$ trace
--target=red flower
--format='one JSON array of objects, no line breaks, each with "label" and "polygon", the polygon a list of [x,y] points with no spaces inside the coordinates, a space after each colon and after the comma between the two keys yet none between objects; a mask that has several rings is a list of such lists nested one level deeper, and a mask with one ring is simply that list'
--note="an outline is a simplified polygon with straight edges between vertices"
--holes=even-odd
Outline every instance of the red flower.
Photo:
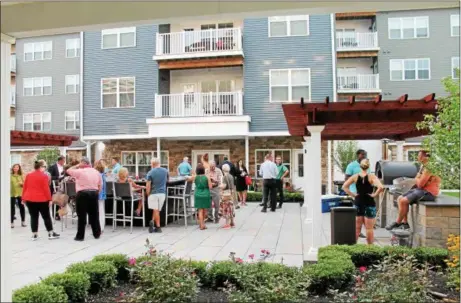
[{"label": "red flower", "polygon": [[359,266],[359,271],[362,273],[366,272],[367,268],[365,266],[361,266],[360,268]]},{"label": "red flower", "polygon": [[129,259],[129,265],[132,266],[136,265],[136,258],[132,257]]}]

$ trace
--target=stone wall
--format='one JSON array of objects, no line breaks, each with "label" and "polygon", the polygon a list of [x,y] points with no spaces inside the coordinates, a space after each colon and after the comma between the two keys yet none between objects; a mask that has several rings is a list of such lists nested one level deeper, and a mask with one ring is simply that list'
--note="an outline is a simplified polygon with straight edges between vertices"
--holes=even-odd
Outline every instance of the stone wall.
[{"label": "stone wall", "polygon": [[[422,149],[422,145],[409,145],[407,146],[403,146],[404,155],[402,156],[404,157],[403,159],[404,161],[408,161],[407,154],[408,151],[419,151]],[[389,147],[389,148],[391,151],[391,159],[392,161],[396,161],[397,159],[397,148],[395,145]]]},{"label": "stone wall", "polygon": [[[241,159],[245,160],[245,143],[244,139],[234,139],[232,140],[161,140],[161,151],[169,151],[169,169],[172,175],[175,175],[177,166],[181,163],[184,156],[192,157],[192,150],[229,150],[231,162],[236,162]],[[300,137],[258,137],[249,139],[249,164],[250,174],[254,176],[255,162],[255,151],[258,149],[288,149],[292,150],[292,166],[293,164],[293,150],[302,149],[302,143],[303,139]],[[156,139],[143,139],[141,140],[113,140],[105,142],[105,149],[103,153],[103,157],[109,164],[111,156],[121,157],[121,151],[155,151],[157,144]],[[327,184],[328,177],[327,172],[327,141],[322,141],[322,183]],[[334,166],[332,162],[332,172]]]},{"label": "stone wall", "polygon": [[[21,166],[24,173],[28,173],[34,170],[33,169],[33,168],[36,157],[38,155],[38,151],[24,151],[16,152],[12,151],[11,154],[19,154],[21,157]],[[86,154],[86,150],[68,150],[67,153],[67,157],[68,161],[74,159],[79,160]],[[48,165],[52,165],[54,163],[48,163]]]}]

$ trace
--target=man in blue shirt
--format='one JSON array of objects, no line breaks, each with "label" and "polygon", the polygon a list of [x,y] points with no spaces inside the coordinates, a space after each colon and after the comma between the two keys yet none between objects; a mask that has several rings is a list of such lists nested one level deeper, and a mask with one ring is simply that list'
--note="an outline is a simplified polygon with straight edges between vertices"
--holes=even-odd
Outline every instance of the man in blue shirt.
[{"label": "man in blue shirt", "polygon": [[119,171],[122,167],[119,162],[120,161],[118,157],[113,157],[112,160],[112,174],[117,175]]},{"label": "man in blue shirt", "polygon": [[169,176],[168,171],[164,168],[160,167],[160,160],[154,157],[151,161],[152,168],[149,172],[147,176],[146,192],[148,193],[148,208],[153,210],[152,219],[149,224],[149,232],[161,233],[160,222],[160,212],[163,207],[165,201],[166,195],[166,189]]},{"label": "man in blue shirt", "polygon": [[[361,160],[366,158],[367,154],[365,150],[361,149],[360,149],[356,151],[357,160],[350,163],[348,165],[345,172],[345,181],[354,175],[361,172],[360,164]],[[349,189],[353,194],[357,193],[356,184],[354,183],[350,185]],[[362,238],[366,238],[365,237],[362,232],[359,236]],[[367,173],[371,173],[370,169],[369,167]]]},{"label": "man in blue shirt", "polygon": [[188,157],[184,157],[183,160],[183,162],[178,166],[177,171],[179,176],[190,176],[192,168],[188,161],[189,159]]}]

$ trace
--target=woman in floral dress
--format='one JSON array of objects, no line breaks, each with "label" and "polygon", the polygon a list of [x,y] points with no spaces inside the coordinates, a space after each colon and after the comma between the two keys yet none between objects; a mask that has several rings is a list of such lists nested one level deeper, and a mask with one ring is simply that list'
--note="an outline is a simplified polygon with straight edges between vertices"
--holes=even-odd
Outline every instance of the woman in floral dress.
[{"label": "woman in floral dress", "polygon": [[221,209],[222,217],[225,218],[226,222],[222,229],[229,229],[235,227],[234,219],[235,215],[234,206],[234,179],[230,172],[230,167],[227,163],[222,166],[223,177],[221,187],[223,191],[221,197],[222,197],[221,206],[220,204]]}]

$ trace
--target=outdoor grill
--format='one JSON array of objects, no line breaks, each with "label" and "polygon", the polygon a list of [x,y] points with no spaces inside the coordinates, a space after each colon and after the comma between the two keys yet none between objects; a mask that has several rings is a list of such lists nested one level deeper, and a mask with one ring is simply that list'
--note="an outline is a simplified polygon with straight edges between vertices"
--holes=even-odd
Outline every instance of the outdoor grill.
[{"label": "outdoor grill", "polygon": [[418,172],[420,168],[419,164],[414,162],[394,161],[382,161],[377,162],[375,169],[376,175],[381,181],[385,187],[389,187],[394,185],[394,179],[401,178],[401,177],[408,178],[414,178]]}]

